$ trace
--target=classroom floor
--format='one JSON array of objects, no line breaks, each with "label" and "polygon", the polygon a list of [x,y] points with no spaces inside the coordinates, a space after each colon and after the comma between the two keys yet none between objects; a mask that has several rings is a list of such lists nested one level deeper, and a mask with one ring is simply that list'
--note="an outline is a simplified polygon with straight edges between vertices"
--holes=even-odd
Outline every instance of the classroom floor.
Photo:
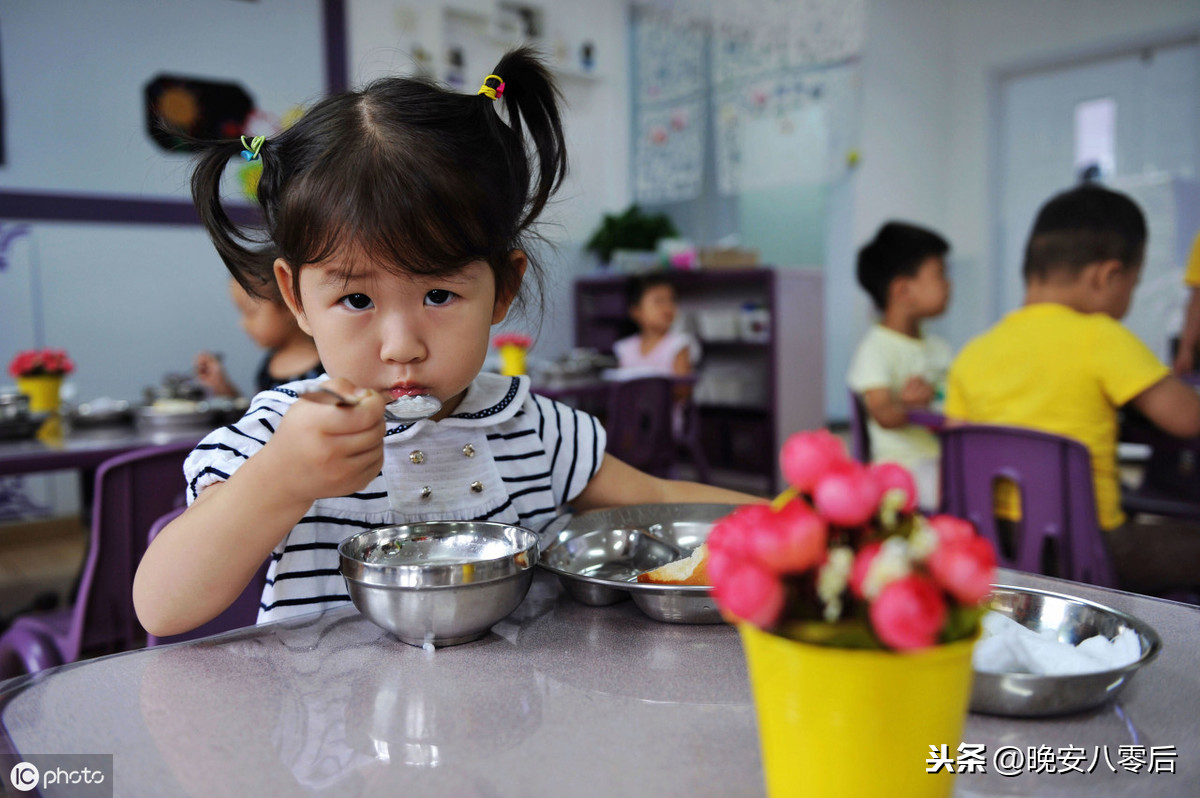
[{"label": "classroom floor", "polygon": [[81,520],[73,517],[23,523],[13,522],[0,525],[0,619],[7,621],[15,614],[33,607],[35,601],[49,603],[52,597],[61,606],[68,601],[82,567],[87,545],[88,531]]}]

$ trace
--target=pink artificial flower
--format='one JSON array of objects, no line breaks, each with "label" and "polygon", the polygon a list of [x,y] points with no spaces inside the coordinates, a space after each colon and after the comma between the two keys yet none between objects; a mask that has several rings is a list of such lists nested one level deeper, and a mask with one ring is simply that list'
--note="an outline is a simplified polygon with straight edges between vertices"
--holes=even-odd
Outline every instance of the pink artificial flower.
[{"label": "pink artificial flower", "polygon": [[28,350],[18,353],[9,364],[8,370],[10,375],[14,377],[22,377],[44,375],[68,375],[74,370],[74,364],[63,349],[47,349],[38,350]]},{"label": "pink artificial flower", "polygon": [[885,586],[868,610],[870,621],[875,632],[888,647],[898,650],[923,648],[935,644],[947,616],[947,607],[940,590],[927,578],[915,574],[891,582]]},{"label": "pink artificial flower", "polygon": [[731,560],[723,570],[722,579],[713,578],[712,594],[721,610],[764,629],[772,627],[778,619],[785,603],[785,593],[782,583],[771,571],[751,560]]},{"label": "pink artificial flower", "polygon": [[969,540],[977,537],[974,525],[968,521],[949,515],[936,515],[927,520],[937,535],[941,543],[945,543],[958,540]]},{"label": "pink artificial flower", "polygon": [[719,520],[711,529],[707,538],[709,552],[725,549],[730,549],[740,554],[745,551],[746,542],[758,527],[769,526],[774,523],[770,507],[764,503],[738,506],[733,512]]},{"label": "pink artificial flower", "polygon": [[943,540],[927,559],[926,565],[929,572],[939,585],[958,601],[965,604],[973,604],[982,601],[990,592],[995,577],[996,559],[995,550],[989,541],[976,535],[970,537]]},{"label": "pink artificial flower", "polygon": [[515,332],[506,332],[494,336],[492,343],[494,347],[498,349],[504,346],[512,345],[517,346],[523,349],[528,349],[532,343],[532,338],[528,335]]},{"label": "pink artificial flower", "polygon": [[735,550],[727,548],[713,548],[710,533],[705,564],[705,568],[710,581],[714,585],[723,582],[737,565],[739,558]]},{"label": "pink artificial flower", "polygon": [[900,490],[905,494],[906,500],[900,509],[906,513],[912,512],[917,507],[917,490],[915,480],[909,471],[901,465],[894,463],[879,463],[871,466],[870,471],[875,477],[881,488],[881,496],[891,490]]},{"label": "pink artificial flower", "polygon": [[863,583],[869,571],[871,564],[880,551],[882,543],[875,541],[862,546],[855,555],[849,578],[849,586],[854,597],[860,599],[864,598]]},{"label": "pink artificial flower", "polygon": [[847,460],[839,463],[818,479],[813,490],[813,497],[816,508],[831,523],[843,526],[858,526],[868,521],[878,509],[881,493],[879,482],[871,471],[857,462]]},{"label": "pink artificial flower", "polygon": [[811,493],[819,479],[839,463],[849,462],[849,457],[843,442],[827,430],[822,429],[813,431],[797,433],[789,437],[784,443],[780,453],[780,463],[782,472],[789,485],[803,493]]},{"label": "pink artificial flower", "polygon": [[802,500],[792,500],[777,512],[770,513],[769,523],[755,526],[748,537],[747,544],[750,555],[759,563],[777,574],[799,573],[818,565],[825,560],[828,535],[827,523]]}]

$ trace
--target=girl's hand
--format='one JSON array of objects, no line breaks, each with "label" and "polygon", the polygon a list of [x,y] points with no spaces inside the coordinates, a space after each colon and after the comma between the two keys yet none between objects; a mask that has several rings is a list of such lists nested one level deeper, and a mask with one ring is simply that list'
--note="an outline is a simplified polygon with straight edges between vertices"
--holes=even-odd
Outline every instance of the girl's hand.
[{"label": "girl's hand", "polygon": [[331,389],[347,397],[366,394],[357,405],[350,407],[303,401],[296,402],[288,409],[272,438],[257,456],[267,457],[280,475],[278,488],[306,507],[318,499],[346,495],[365,488],[380,472],[383,465],[384,397],[376,392],[358,388],[347,380],[336,378],[327,383]]},{"label": "girl's hand", "polygon": [[215,396],[224,396],[235,397],[240,394],[234,385],[230,382],[219,357],[207,351],[202,351],[195,358],[193,367],[196,380],[208,389]]}]

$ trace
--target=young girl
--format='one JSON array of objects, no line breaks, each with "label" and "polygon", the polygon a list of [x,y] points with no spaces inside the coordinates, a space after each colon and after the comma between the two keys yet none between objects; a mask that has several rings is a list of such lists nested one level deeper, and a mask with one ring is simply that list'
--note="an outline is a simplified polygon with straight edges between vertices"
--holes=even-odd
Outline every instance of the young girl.
[{"label": "young girl", "polygon": [[626,289],[626,310],[640,332],[618,340],[614,345],[614,353],[622,370],[664,374],[686,375],[692,373],[699,357],[699,345],[692,336],[672,330],[677,311],[674,287],[666,275],[652,275],[631,279]]},{"label": "young girl", "polygon": [[[605,432],[592,417],[530,393],[527,378],[481,373],[492,325],[504,320],[526,277],[538,278],[537,267],[524,249],[533,223],[565,175],[566,161],[555,87],[540,62],[523,48],[504,56],[477,95],[459,95],[415,79],[388,79],[320,101],[289,129],[246,154],[264,161],[258,192],[278,284],[299,325],[314,338],[328,376],[259,393],[241,421],[209,434],[184,464],[190,507],[156,537],[138,568],[132,594],[144,628],[159,636],[189,630],[217,615],[236,598],[265,558],[272,558],[258,620],[269,621],[341,605],[349,600],[338,569],[337,544],[355,532],[379,525],[439,519],[488,519],[539,529],[569,502],[577,509],[648,502],[756,502],[754,497],[708,486],[655,479],[604,454]],[[206,146],[193,177],[193,194],[213,242],[232,273],[244,286],[258,273],[262,251],[250,247],[250,234],[234,225],[219,202],[223,166],[243,148],[227,141]],[[436,416],[409,424],[384,423],[383,405],[398,396],[431,394],[443,403]],[[317,384],[361,399],[352,408],[297,400]],[[494,99],[502,99],[506,118],[495,112]]]},{"label": "young girl", "polygon": [[[241,326],[257,345],[266,350],[256,377],[256,393],[294,381],[315,378],[324,373],[314,341],[298,324],[284,300],[272,275],[268,282],[256,287],[261,296],[252,295],[235,280],[230,279],[230,293],[241,320]],[[216,397],[240,397],[242,393],[230,379],[219,357],[209,352],[201,352],[196,358],[194,365],[195,378]]]}]

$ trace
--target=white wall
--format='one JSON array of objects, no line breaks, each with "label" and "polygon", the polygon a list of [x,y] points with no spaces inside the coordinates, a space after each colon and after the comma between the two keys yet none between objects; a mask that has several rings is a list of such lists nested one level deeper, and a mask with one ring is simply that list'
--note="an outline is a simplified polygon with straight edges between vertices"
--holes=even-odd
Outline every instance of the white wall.
[{"label": "white wall", "polygon": [[[593,262],[580,248],[604,215],[624,208],[630,200],[630,111],[627,3],[622,0],[558,0],[539,4],[544,10],[545,36],[534,44],[546,55],[554,70],[567,105],[563,114],[569,161],[569,175],[555,202],[544,212],[541,232],[555,247],[541,252],[548,285],[543,298],[546,314],[532,355],[550,359],[569,350],[573,341],[572,280],[592,268]],[[433,55],[434,77],[443,77],[442,53],[450,40],[468,41],[463,90],[474,90],[512,41],[488,37],[482,19],[491,16],[496,4],[488,0],[419,3],[393,0],[351,0],[349,7],[349,57],[353,84],[386,74],[412,74],[418,67],[411,54],[416,45]],[[587,74],[578,65],[578,51],[584,40],[594,43],[595,65]],[[533,320],[514,320],[510,326],[532,332],[539,326]]]},{"label": "white wall", "polygon": [[[256,3],[137,0],[82,4],[71,0],[21,0],[0,5],[5,113],[6,163],[0,166],[0,190],[186,203],[189,161],[186,156],[160,150],[146,133],[142,86],[161,73],[239,82],[253,97],[257,108],[279,115],[322,94],[325,80],[319,0],[260,0]],[[102,396],[139,400],[143,387],[158,384],[166,373],[190,371],[193,357],[201,347],[223,352],[235,382],[250,390],[261,353],[241,330],[228,294],[226,271],[198,225],[110,224],[36,221],[27,235],[13,242],[0,275],[0,365],[5,366],[16,351],[36,345],[37,318],[43,318],[45,345],[66,348],[79,367],[69,382],[78,401]]]},{"label": "white wall", "polygon": [[836,186],[832,197],[826,268],[826,407],[829,418],[847,418],[849,413],[845,373],[856,345],[875,315],[871,303],[855,279],[856,252],[888,219],[899,219],[943,230],[947,212],[945,155],[950,139],[946,98],[952,70],[949,45],[951,0],[867,0],[867,28],[862,61],[861,162],[845,186]]}]

